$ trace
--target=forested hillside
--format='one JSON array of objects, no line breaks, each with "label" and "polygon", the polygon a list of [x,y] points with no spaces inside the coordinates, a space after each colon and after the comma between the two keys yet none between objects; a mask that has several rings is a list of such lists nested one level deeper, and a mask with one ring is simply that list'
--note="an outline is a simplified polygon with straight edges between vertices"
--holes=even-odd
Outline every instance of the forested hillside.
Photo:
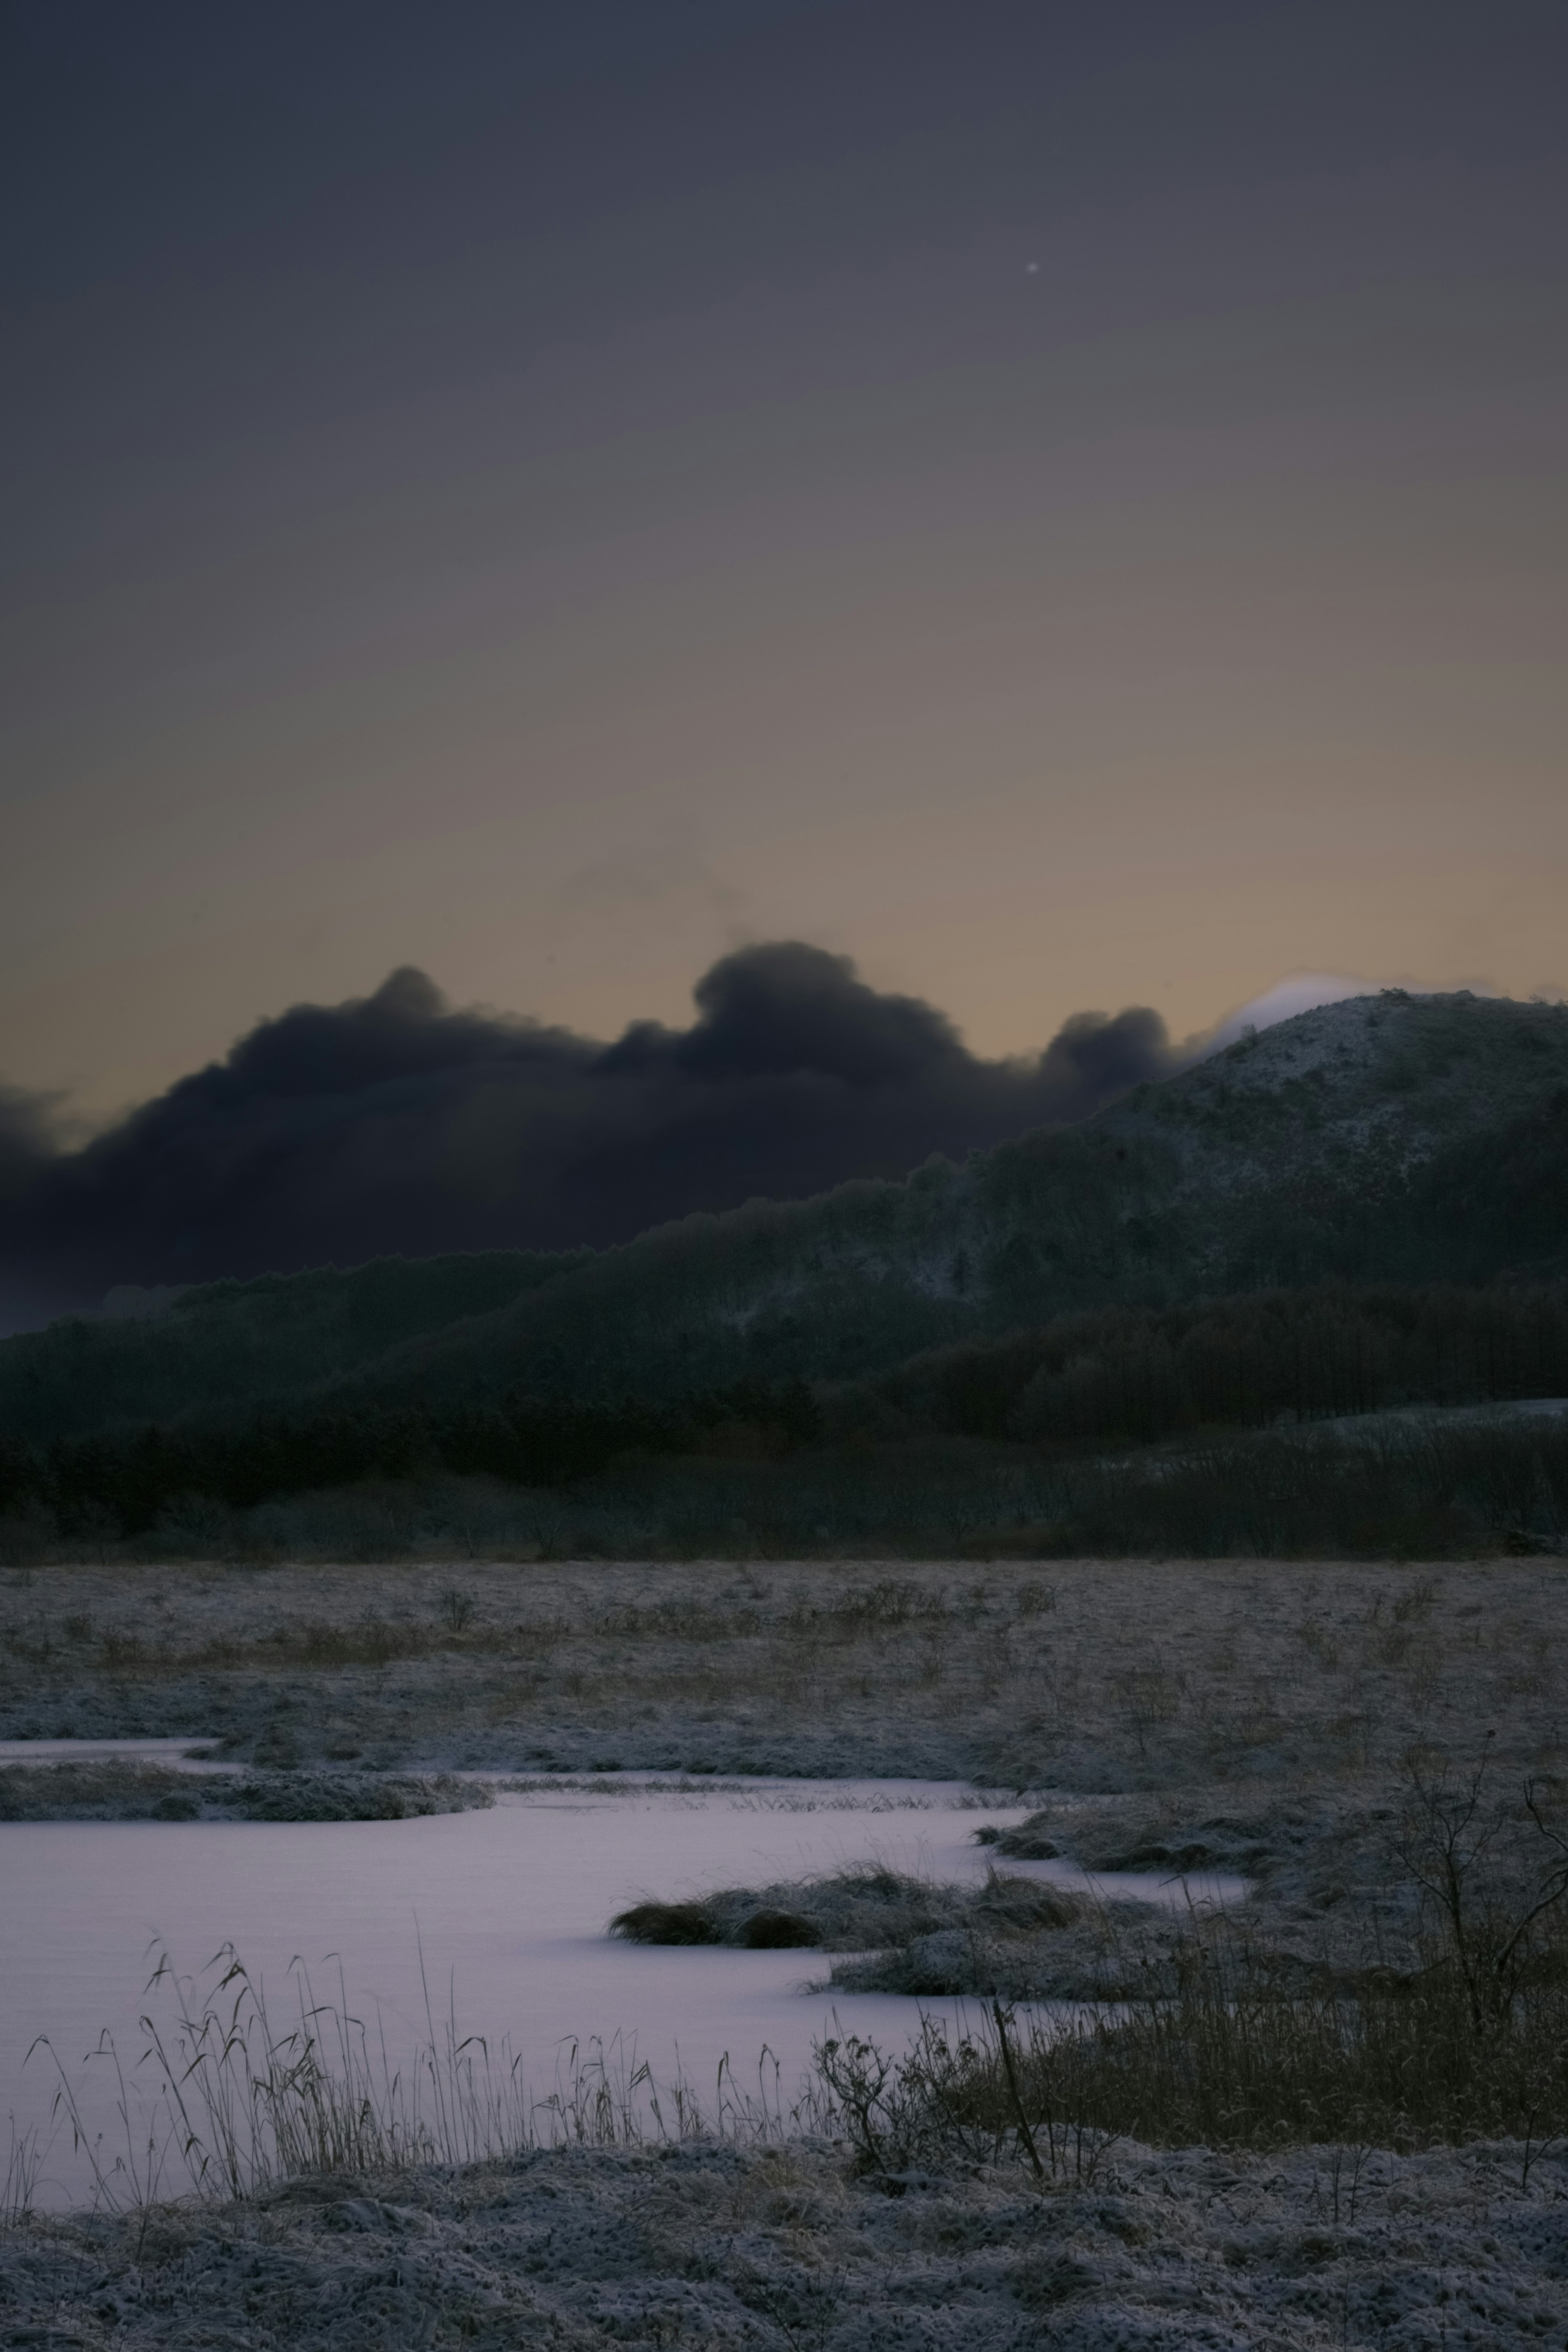
[{"label": "forested hillside", "polygon": [[[0,1344],[0,1431],[28,1442],[121,1423],[235,1423],[263,1408],[294,1417],[489,1413],[509,1399],[617,1411],[626,1399],[658,1411],[742,1383],[864,1385],[931,1350],[1113,1308],[1164,1314],[1186,1302],[1309,1284],[1542,1285],[1568,1271],[1568,1008],[1394,992],[1310,1012],[1130,1097],[1081,1126],[1041,1131],[957,1166],[935,1160],[900,1182],[854,1182],[812,1201],[687,1218],[618,1249],[554,1257],[505,1253],[208,1286],[184,1292],[163,1315],[132,1322],[74,1318]],[[1200,1398],[1153,1412],[1161,1427],[1205,1416],[1187,1339],[1167,1322],[1159,1345],[1188,1363],[1170,1395]],[[884,1389],[889,1411],[928,1376],[913,1370]]]},{"label": "forested hillside", "polygon": [[415,1261],[384,1258],[347,1271],[331,1268],[187,1288],[161,1312],[63,1318],[44,1330],[0,1341],[0,1429],[13,1435],[43,1436],[125,1421],[165,1421],[192,1412],[222,1416],[314,1387],[374,1361],[399,1344],[509,1306],[530,1289],[584,1262],[591,1255],[495,1252]]}]

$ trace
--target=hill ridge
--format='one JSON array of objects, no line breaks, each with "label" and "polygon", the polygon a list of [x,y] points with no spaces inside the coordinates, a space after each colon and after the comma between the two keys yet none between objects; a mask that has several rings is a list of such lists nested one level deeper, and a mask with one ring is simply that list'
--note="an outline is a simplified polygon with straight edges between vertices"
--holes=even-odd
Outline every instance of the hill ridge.
[{"label": "hill ridge", "polygon": [[857,1179],[814,1198],[692,1214],[605,1251],[399,1260],[186,1290],[160,1318],[120,1324],[71,1319],[0,1343],[0,1430],[35,1437],[119,1421],[412,1402],[472,1405],[516,1390],[543,1396],[666,1398],[741,1379],[854,1381],[944,1342],[1107,1304],[1148,1304],[1322,1279],[1477,1282],[1560,1268],[1568,1241],[1568,1006],[1392,991],[1315,1009],[1217,1049],[1171,1078],[1145,1084],[1079,1125],[1039,1129],[956,1163],[934,1157],[902,1180]]}]

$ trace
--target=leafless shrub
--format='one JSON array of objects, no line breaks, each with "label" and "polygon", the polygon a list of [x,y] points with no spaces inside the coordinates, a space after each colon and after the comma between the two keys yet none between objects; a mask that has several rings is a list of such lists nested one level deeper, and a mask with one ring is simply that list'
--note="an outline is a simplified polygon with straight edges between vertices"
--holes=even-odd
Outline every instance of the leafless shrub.
[{"label": "leafless shrub", "polygon": [[439,1612],[441,1622],[451,1634],[460,1634],[468,1629],[475,1616],[476,1603],[473,1595],[455,1586],[447,1589],[440,1596]]},{"label": "leafless shrub", "polygon": [[1442,1969],[1346,1998],[1342,1990],[1281,1994],[1250,1955],[1192,1947],[1175,1989],[1065,2026],[1036,2018],[1016,2030],[1011,2011],[985,2012],[952,2040],[933,2018],[901,2061],[846,2040],[817,2053],[824,2082],[844,2107],[863,2159],[882,2168],[934,2157],[940,2148],[973,2158],[1033,2138],[1041,2163],[1054,2174],[1119,2135],[1153,2145],[1273,2147],[1302,2143],[1408,2147],[1492,2137],[1543,2140],[1568,2126],[1568,1999],[1560,1987],[1531,1987],[1483,2043],[1473,2035],[1463,1983]]},{"label": "leafless shrub", "polygon": [[1568,1840],[1546,1815],[1546,1788],[1539,1778],[1525,1779],[1516,1805],[1498,1792],[1489,1754],[1467,1769],[1455,1770],[1445,1759],[1434,1769],[1417,1754],[1407,1759],[1405,1815],[1393,1846],[1398,1862],[1425,1895],[1443,1941],[1447,1964],[1462,1986],[1472,2032],[1478,2039],[1506,2032],[1521,1994],[1543,1965],[1547,1937],[1568,1891]]},{"label": "leafless shrub", "polygon": [[1409,1804],[1394,1851],[1427,1905],[1405,1963],[1310,1971],[1224,1917],[1193,1917],[1172,1944],[1125,1947],[1126,1981],[1118,2005],[1065,2025],[1036,2017],[1019,2030],[1001,2001],[951,2042],[932,2020],[906,2058],[895,2062],[849,2038],[823,2047],[823,2077],[849,2115],[863,2160],[881,2167],[942,2143],[973,2155],[986,2135],[1051,2170],[1075,2134],[1122,2135],[1156,2145],[1268,2147],[1313,2142],[1362,2149],[1514,2137],[1525,2146],[1521,2177],[1568,2126],[1568,1945],[1559,1930],[1568,1884],[1568,1843],[1548,1813],[1542,1784],[1527,1780],[1514,1801],[1493,1790],[1489,1759],[1462,1771],[1409,1767]]}]

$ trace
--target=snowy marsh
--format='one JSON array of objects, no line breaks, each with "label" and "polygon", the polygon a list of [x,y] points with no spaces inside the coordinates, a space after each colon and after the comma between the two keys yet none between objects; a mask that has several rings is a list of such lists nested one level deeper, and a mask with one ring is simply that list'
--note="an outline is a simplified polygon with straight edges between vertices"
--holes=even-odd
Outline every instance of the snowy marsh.
[{"label": "snowy marsh", "polygon": [[[0,1582],[0,1727],[37,1765],[0,1752],[0,1780],[62,1794],[55,1817],[0,1824],[6,2001],[0,2041],[19,2183],[42,2210],[0,2240],[5,2324],[104,2347],[399,2346],[463,2340],[835,2347],[1205,2344],[1294,2347],[1534,2343],[1565,2332],[1562,1906],[1513,1945],[1531,1889],[1552,1889],[1564,1786],[1559,1564],[782,1563],[744,1559],[689,1565],[53,1568]],[[292,2140],[207,2166],[194,2203],[170,2161],[94,2173],[61,2122],[34,2033],[79,2065],[101,2029],[134,2062],[152,1935],[191,1961],[233,1945],[268,1989],[277,2030],[247,2043],[244,2116],[282,2100]],[[1477,1851],[1462,1952],[1412,1864],[1448,1820],[1463,1845],[1466,1760],[1500,1826]],[[355,1792],[449,1775],[496,1800],[488,1810],[354,1819]],[[216,1811],[242,1789],[271,1791],[268,1820],[58,1818],[112,1805],[118,1769],[145,1800]],[[703,1940],[663,1948],[606,1935],[617,1914],[660,1905],[702,1915]],[[858,1877],[898,1883],[883,1944],[823,1906]],[[322,1997],[315,2053],[300,2073],[290,1958],[302,1954]],[[100,2167],[115,2141],[115,2078],[95,2060],[97,2110],[77,2109]],[[127,1762],[63,1759],[51,1740],[176,1741]],[[749,1933],[763,1909],[790,1916],[790,1933]],[[1520,1799],[1528,1783],[1548,1825],[1538,1843]],[[1521,1962],[1500,2010],[1483,1980]],[[338,1814],[300,1819],[334,1785]]]},{"label": "snowy marsh", "polygon": [[[839,2347],[973,2347],[1012,2352],[1051,2339],[1098,2352],[1133,2344],[1304,2351],[1479,2341],[1504,2351],[1558,2338],[1568,2323],[1561,2219],[1568,2190],[1563,2140],[1562,1985],[1539,1984],[1501,2038],[1476,2037],[1439,1948],[1436,1983],[1414,1996],[1260,2001],[1245,1982],[1189,1979],[1170,1997],[1044,2026],[997,2004],[926,2014],[912,2040],[874,2039],[874,2004],[830,2012],[793,2084],[780,2063],[655,2075],[631,2046],[563,2045],[552,2081],[529,2084],[505,2050],[464,2034],[426,1967],[413,1980],[421,2038],[402,2069],[347,1998],[342,1975],[286,1971],[273,2005],[227,1953],[199,1984],[177,1984],[161,1963],[144,1996],[139,2108],[110,2052],[122,2127],[90,2147],[91,2199],[72,2213],[35,2210],[0,2231],[0,2313],[11,2344],[152,2352],[224,2345],[258,2352],[356,2352],[448,2343]],[[37,2150],[22,2138],[6,2189],[20,2203],[35,2186]],[[468,1824],[377,1825],[383,1837]]]}]

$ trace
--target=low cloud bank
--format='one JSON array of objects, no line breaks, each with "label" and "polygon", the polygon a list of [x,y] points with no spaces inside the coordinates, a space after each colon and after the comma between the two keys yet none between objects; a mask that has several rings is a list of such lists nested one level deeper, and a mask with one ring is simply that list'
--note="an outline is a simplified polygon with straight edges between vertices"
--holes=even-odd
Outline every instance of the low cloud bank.
[{"label": "low cloud bank", "polygon": [[859,981],[850,960],[785,941],[746,948],[716,962],[695,987],[696,1019],[682,1031],[640,1021],[610,1045],[522,1018],[448,1007],[431,980],[413,967],[395,971],[372,996],[334,1006],[300,1005],[255,1027],[222,1061],[190,1076],[79,1150],[52,1141],[47,1103],[0,1089],[0,1310],[12,1329],[72,1305],[96,1305],[111,1285],[191,1282],[399,1253],[611,1244],[690,1211],[725,1209],[755,1195],[798,1198],[854,1176],[900,1176],[937,1151],[957,1158],[1040,1124],[1080,1118],[1138,1081],[1167,1075],[1183,1061],[1152,1010],[1074,1015],[1038,1055],[994,1062],[970,1053],[946,1015],[920,999],[879,992]]}]

